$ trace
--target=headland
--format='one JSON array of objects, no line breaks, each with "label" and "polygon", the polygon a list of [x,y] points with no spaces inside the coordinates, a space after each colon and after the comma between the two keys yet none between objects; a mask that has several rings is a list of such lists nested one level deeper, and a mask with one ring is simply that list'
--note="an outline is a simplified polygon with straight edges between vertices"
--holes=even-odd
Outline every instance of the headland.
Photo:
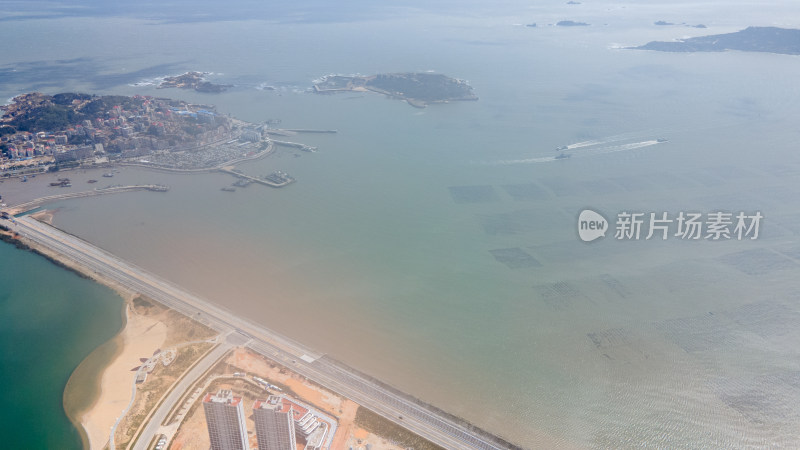
[{"label": "headland", "polygon": [[[0,180],[17,179],[24,182],[40,174],[78,169],[104,168],[103,177],[113,178],[116,166],[133,166],[178,173],[193,173],[219,171],[230,173],[240,178],[249,177],[232,170],[235,165],[269,156],[277,145],[312,153],[318,149],[301,143],[271,140],[272,135],[289,136],[301,133],[336,133],[336,130],[313,130],[307,129],[285,130],[271,128],[271,122],[255,124],[217,113],[214,106],[193,104],[182,101],[148,96],[101,96],[77,93],[55,94],[30,93],[15,97],[12,103],[3,107],[3,115],[0,119]],[[282,188],[295,180],[284,172],[276,171],[271,174],[252,178],[259,183]],[[61,177],[50,186],[74,192],[69,177]],[[0,192],[0,206],[4,202]]]},{"label": "headland", "polygon": [[[751,52],[761,52],[794,55],[800,54],[800,30],[774,27],[750,27],[737,32],[696,37],[669,42],[661,41],[653,41],[641,46],[629,48],[641,50],[651,50],[665,52],[721,52],[731,50]],[[661,23],[657,22],[656,25],[669,25],[665,22]],[[702,25],[694,27],[706,28]]]},{"label": "headland", "polygon": [[191,104],[184,101],[146,96],[100,96],[76,93],[50,94],[30,93],[15,97],[12,103],[3,107],[3,115],[0,119],[0,169],[3,177],[47,171],[58,171],[92,163],[97,164],[134,162],[159,168],[185,170],[211,169],[234,160],[251,157],[268,148],[270,140],[262,133],[266,125],[248,123],[216,112],[214,106]]}]

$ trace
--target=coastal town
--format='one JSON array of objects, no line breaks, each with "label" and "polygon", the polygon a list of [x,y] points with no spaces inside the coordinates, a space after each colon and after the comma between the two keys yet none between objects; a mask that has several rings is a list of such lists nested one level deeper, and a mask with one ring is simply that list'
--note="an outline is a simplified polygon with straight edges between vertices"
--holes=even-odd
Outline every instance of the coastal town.
[{"label": "coastal town", "polygon": [[[248,123],[217,112],[214,106],[187,103],[183,101],[147,96],[100,96],[70,93],[51,95],[30,93],[15,97],[10,104],[2,107],[4,115],[0,119],[0,181],[14,179],[26,182],[40,174],[82,169],[104,169],[102,177],[113,178],[117,167],[131,166],[186,173],[218,171],[232,175],[237,181],[222,189],[229,192],[253,183],[279,188],[293,183],[296,179],[280,169],[257,177],[235,168],[237,164],[262,158],[272,153],[276,146],[312,153],[316,148],[301,143],[271,139],[295,135],[299,132],[316,132],[335,133],[335,130],[283,130],[272,128],[270,121],[260,124]],[[69,188],[72,184],[69,176],[60,176],[49,184],[54,187]],[[98,179],[90,179],[87,183],[96,183]],[[0,191],[0,206],[4,202]],[[92,194],[102,188],[95,188]]]},{"label": "coastal town", "polygon": [[4,114],[0,122],[0,148],[4,156],[0,160],[0,176],[24,175],[38,172],[71,168],[88,162],[94,164],[135,162],[174,169],[210,169],[221,163],[254,155],[266,149],[269,143],[262,135],[262,127],[216,113],[213,106],[190,104],[182,101],[146,96],[94,96],[83,94],[58,94],[54,96],[31,92],[14,98],[13,103],[4,107]]}]

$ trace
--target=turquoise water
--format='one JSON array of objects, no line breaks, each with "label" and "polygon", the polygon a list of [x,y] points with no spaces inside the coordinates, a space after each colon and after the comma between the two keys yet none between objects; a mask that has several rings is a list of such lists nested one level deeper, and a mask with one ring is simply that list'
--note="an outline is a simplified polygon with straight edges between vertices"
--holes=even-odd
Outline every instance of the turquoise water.
[{"label": "turquoise water", "polygon": [[[352,22],[318,12],[300,21],[250,15],[247,20],[153,21],[107,16],[9,22],[7,34],[42,26],[48,33],[31,36],[29,46],[41,52],[6,56],[22,74],[10,76],[4,96],[38,87],[52,93],[68,89],[169,96],[218,105],[219,110],[253,122],[280,117],[287,128],[339,129],[338,135],[297,136],[296,140],[321,147],[316,154],[284,152],[241,168],[250,175],[285,169],[299,182],[279,191],[250,187],[231,194],[219,190],[233,181],[225,175],[173,176],[124,168],[113,183],[161,183],[173,186],[168,194],[138,193],[57,203],[56,225],[251,318],[530,448],[552,444],[619,448],[638,441],[666,447],[736,447],[798,441],[800,415],[798,337],[798,244],[800,144],[796,57],[731,52],[719,54],[666,54],[619,50],[619,46],[727,31],[797,17],[796,6],[731,13],[722,1],[679,11],[668,3],[608,2],[569,6],[559,1],[533,7],[512,1],[492,11],[464,6],[460,12],[396,9],[384,16],[368,8]],[[612,217],[618,212],[761,210],[767,218],[761,240],[751,242],[577,242],[574,218],[586,206]],[[369,73],[429,69],[471,81],[480,101],[416,108],[375,95],[316,96],[303,92],[315,78],[328,73]],[[238,85],[221,96],[129,85],[144,78],[186,70],[211,71],[215,80]],[[558,146],[596,140],[600,152],[576,148],[570,161],[543,162]],[[539,265],[507,265],[501,256],[506,249],[529,254]],[[653,26],[655,20],[709,24],[709,29]],[[592,27],[569,29],[546,25],[564,19],[587,21]],[[627,149],[623,146],[666,137],[670,143]],[[49,84],[26,81],[30,73],[50,73]],[[275,92],[255,89],[261,82],[278,87]],[[0,185],[4,195],[17,187]]]},{"label": "turquoise water", "polygon": [[0,352],[0,379],[7,407],[0,414],[0,431],[3,435],[3,449],[81,449],[80,437],[66,416],[62,404],[63,389],[72,371],[92,350],[115,334],[121,326],[121,299],[108,289],[57,267],[41,257],[15,248],[7,243],[0,243]]}]

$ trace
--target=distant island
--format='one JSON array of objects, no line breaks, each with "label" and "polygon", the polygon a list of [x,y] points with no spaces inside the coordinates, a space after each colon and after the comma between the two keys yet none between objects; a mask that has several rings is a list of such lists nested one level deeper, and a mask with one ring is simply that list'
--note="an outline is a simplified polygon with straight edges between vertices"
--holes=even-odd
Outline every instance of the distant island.
[{"label": "distant island", "polygon": [[630,49],[649,50],[668,52],[719,52],[732,50],[796,55],[800,54],[800,29],[788,29],[773,27],[749,27],[738,32],[697,37],[672,42],[654,41],[638,47],[630,47]]},{"label": "distant island", "polygon": [[[661,26],[672,26],[677,24],[670,22],[668,22],[663,20],[659,20],[655,22],[654,21],[654,25]],[[707,26],[703,24],[691,25],[684,22],[684,23],[679,24],[687,27],[698,28],[707,28]]]},{"label": "distant island", "polygon": [[185,72],[187,73],[172,77],[165,77],[162,82],[158,85],[158,89],[167,88],[172,88],[193,89],[199,92],[210,93],[220,93],[233,86],[231,85],[216,84],[209,82],[204,79],[204,74],[200,72]]},{"label": "distant island", "polygon": [[431,103],[445,103],[451,101],[474,101],[478,99],[470,85],[465,81],[451,78],[441,74],[425,73],[390,73],[367,76],[341,76],[337,75],[327,76],[314,85],[314,92],[322,94],[328,94],[351,91],[371,91],[383,94],[390,97],[404,100],[414,107],[422,108]]},{"label": "distant island", "polygon": [[589,23],[573,21],[571,20],[563,20],[565,21],[560,21],[555,24],[558,26],[566,27],[581,26],[587,26],[591,25]]}]

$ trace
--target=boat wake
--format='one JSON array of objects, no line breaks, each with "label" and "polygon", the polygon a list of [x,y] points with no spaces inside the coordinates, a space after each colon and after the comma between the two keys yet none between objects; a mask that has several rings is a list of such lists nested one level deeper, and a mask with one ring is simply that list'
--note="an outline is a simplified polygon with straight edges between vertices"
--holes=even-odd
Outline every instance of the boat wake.
[{"label": "boat wake", "polygon": [[611,144],[626,141],[630,141],[644,139],[650,136],[661,134],[670,134],[674,131],[667,128],[659,128],[647,130],[624,133],[575,143],[563,146],[562,150],[571,150],[597,146]]},{"label": "boat wake", "polygon": [[606,154],[637,149],[659,144],[666,141],[652,140],[617,145],[585,150],[578,155],[583,156],[590,156]]},{"label": "boat wake", "polygon": [[[491,165],[504,165],[535,164],[548,163],[557,161],[597,156],[643,148],[664,143],[664,141],[654,140],[643,141],[614,145],[598,146],[598,141],[589,141],[573,144],[566,149],[561,155],[570,155],[558,157],[558,155],[553,156],[508,160],[503,160],[485,163]],[[572,153],[566,153],[567,150],[572,150]]]}]

